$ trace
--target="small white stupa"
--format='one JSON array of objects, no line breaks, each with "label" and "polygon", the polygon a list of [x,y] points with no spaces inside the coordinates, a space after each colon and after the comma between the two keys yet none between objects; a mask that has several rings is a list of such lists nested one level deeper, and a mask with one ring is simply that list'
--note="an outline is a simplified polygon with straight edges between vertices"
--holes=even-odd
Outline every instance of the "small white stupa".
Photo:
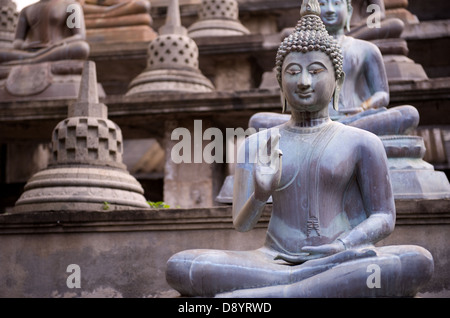
[{"label": "small white stupa", "polygon": [[214,87],[210,80],[203,75],[199,69],[199,51],[195,42],[187,34],[187,30],[181,24],[178,0],[171,0],[168,7],[166,22],[159,30],[159,36],[149,43],[147,55],[148,58],[146,70],[137,76],[130,84],[126,96],[135,95],[142,95],[161,92],[210,92],[214,90]]}]

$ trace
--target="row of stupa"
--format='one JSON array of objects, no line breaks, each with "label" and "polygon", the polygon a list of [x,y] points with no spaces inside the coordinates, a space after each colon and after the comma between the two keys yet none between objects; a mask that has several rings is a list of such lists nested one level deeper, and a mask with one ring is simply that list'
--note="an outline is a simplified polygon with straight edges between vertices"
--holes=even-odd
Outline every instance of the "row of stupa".
[{"label": "row of stupa", "polygon": [[[193,39],[206,36],[237,36],[251,33],[239,22],[239,8],[236,0],[202,0],[198,15],[199,19],[187,29],[181,25],[181,21],[178,0],[170,0],[168,4],[166,23],[158,30],[158,34],[152,31],[145,39],[150,39],[147,54],[147,67],[141,74],[130,83],[127,96],[158,92],[176,91],[181,92],[209,92],[214,90],[214,86],[199,70],[199,50]],[[3,21],[0,27],[0,47],[11,47],[14,36],[14,31],[18,15],[15,10],[16,6],[11,0],[0,0],[2,11],[1,16]],[[87,19],[90,15],[86,14],[86,23],[93,24],[96,19]],[[139,14],[135,17],[146,15],[151,20],[148,14]]]},{"label": "row of stupa", "polygon": [[[137,180],[128,172],[122,161],[123,147],[123,138],[120,128],[108,118],[107,106],[99,102],[99,95],[95,63],[91,61],[84,62],[77,102],[68,106],[68,117],[62,121],[54,128],[52,136],[52,155],[48,167],[34,175],[25,186],[24,192],[16,203],[14,212],[101,210],[105,209],[112,210],[144,209],[150,208],[144,196],[144,190]],[[131,83],[128,95],[135,95],[158,92],[206,92],[214,90],[213,85],[198,69],[198,48],[181,23],[178,0],[171,0],[168,7],[166,23],[159,31],[159,35],[148,45],[148,68]],[[216,28],[215,35],[236,35],[249,33],[237,20],[237,2],[233,0],[220,0],[213,11],[210,6],[205,6],[200,15],[204,18],[197,24],[192,26],[193,32],[201,36],[205,28],[210,31],[214,23],[208,17],[227,16],[227,23],[221,25],[222,31]],[[204,3],[217,1],[211,0]]]},{"label": "row of stupa", "polygon": [[147,68],[130,83],[127,96],[159,92],[209,92],[214,90],[214,85],[199,71],[199,50],[193,38],[208,36],[228,36],[249,34],[249,32],[238,20],[239,14],[237,0],[203,0],[199,13],[199,20],[187,29],[181,25],[181,21],[178,0],[171,0],[168,8],[166,22],[159,30],[159,36],[150,42],[147,53]]}]

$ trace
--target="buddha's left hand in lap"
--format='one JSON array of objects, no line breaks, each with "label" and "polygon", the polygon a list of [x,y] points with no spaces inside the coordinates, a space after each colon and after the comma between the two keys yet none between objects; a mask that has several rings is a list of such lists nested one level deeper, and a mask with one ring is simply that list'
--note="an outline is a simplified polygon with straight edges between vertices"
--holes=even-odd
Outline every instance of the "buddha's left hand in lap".
[{"label": "buddha's left hand in lap", "polygon": [[340,241],[336,241],[331,243],[318,246],[306,246],[301,249],[302,253],[291,255],[293,254],[287,254],[281,253],[276,256],[275,259],[280,259],[292,264],[300,264],[305,262],[309,260],[316,259],[332,255],[341,252],[345,250],[344,244]]}]

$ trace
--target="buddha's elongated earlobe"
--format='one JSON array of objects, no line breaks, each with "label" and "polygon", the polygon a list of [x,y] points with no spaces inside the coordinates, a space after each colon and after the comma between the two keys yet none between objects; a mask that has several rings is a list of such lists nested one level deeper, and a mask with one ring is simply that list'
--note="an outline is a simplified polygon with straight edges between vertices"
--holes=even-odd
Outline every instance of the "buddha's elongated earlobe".
[{"label": "buddha's elongated earlobe", "polygon": [[348,15],[346,23],[346,31],[349,32],[350,32],[351,28],[351,19],[353,11],[353,9],[351,6],[348,11]]},{"label": "buddha's elongated earlobe", "polygon": [[[282,106],[282,113],[284,114],[286,112],[287,108],[287,101],[285,97],[282,89],[280,89],[280,98]],[[281,87],[281,84],[280,85]]]},{"label": "buddha's elongated earlobe", "polygon": [[336,81],[336,86],[334,91],[333,100],[333,106],[334,110],[338,111],[339,109],[339,100],[340,92],[342,88],[343,84],[345,80],[345,73],[342,73],[341,77]]}]

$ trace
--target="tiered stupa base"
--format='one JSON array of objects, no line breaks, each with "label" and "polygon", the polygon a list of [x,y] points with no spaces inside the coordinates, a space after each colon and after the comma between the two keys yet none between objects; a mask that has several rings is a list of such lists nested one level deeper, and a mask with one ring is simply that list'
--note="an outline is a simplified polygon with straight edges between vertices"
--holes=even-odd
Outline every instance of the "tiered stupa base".
[{"label": "tiered stupa base", "polygon": [[150,70],[142,73],[130,83],[130,88],[126,95],[134,95],[145,94],[151,92],[174,92],[172,91],[181,92],[210,92],[214,90],[214,87],[210,81],[204,76],[201,73],[194,70],[178,70],[163,69],[159,70]]},{"label": "tiered stupa base", "polygon": [[199,21],[193,24],[188,30],[189,36],[193,38],[202,37],[209,37],[232,36],[239,36],[244,35],[250,33],[248,29],[242,25],[239,21],[228,20],[222,19],[223,20],[215,19],[208,20]]},{"label": "tiered stupa base", "polygon": [[24,192],[16,203],[14,210],[16,212],[68,211],[107,211],[120,210],[145,209],[149,207],[143,195],[143,189],[136,179],[126,171],[121,169],[104,167],[98,167],[78,165],[74,166],[53,167],[37,173],[26,184]]}]

